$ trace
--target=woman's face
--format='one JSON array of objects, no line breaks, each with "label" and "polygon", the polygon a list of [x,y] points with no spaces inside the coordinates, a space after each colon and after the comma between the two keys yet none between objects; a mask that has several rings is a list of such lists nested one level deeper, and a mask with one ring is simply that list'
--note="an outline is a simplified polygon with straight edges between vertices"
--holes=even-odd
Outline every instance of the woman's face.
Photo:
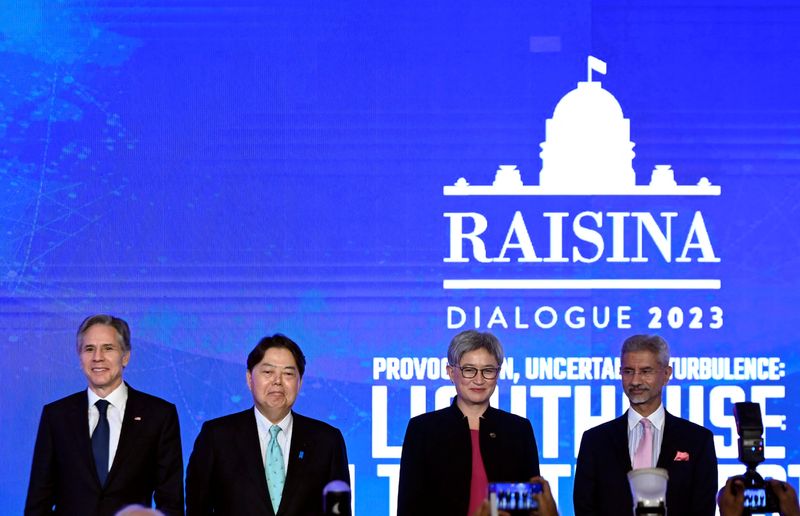
[{"label": "woman's face", "polygon": [[[496,387],[499,370],[499,365],[493,355],[485,349],[481,348],[466,353],[462,356],[459,367],[447,366],[448,373],[455,386],[458,398],[463,402],[472,405],[485,405],[489,403],[489,399]],[[465,378],[464,368],[467,370],[467,376],[476,369],[475,377]],[[492,369],[496,370],[493,379],[486,379],[483,375],[492,376]]]}]

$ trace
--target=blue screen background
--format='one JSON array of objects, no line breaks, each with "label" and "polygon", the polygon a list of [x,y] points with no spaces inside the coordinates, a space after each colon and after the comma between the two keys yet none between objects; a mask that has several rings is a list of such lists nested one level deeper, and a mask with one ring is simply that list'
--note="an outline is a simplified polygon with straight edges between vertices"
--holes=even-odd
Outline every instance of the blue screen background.
[{"label": "blue screen background", "polygon": [[[749,399],[754,385],[784,388],[766,404],[765,413],[784,415],[783,428],[767,429],[767,445],[786,446],[785,458],[771,459],[798,486],[798,350],[794,307],[798,306],[798,165],[800,158],[799,39],[800,9],[785,2],[744,0],[721,2],[544,0],[539,2],[456,2],[432,3],[202,1],[26,1],[0,4],[0,457],[0,513],[22,512],[40,407],[86,386],[75,352],[73,333],[84,316],[102,311],[120,315],[133,327],[133,355],[124,378],[133,386],[177,404],[186,461],[203,421],[252,406],[244,365],[247,353],[263,335],[282,332],[299,342],[309,362],[296,410],[341,428],[353,463],[357,514],[389,514],[392,493],[379,465],[398,465],[399,459],[374,457],[374,386],[388,386],[387,444],[401,446],[413,386],[425,386],[428,410],[446,380],[387,381],[373,376],[374,357],[442,357],[455,330],[447,327],[447,306],[523,306],[528,318],[537,306],[634,306],[634,328],[493,329],[520,370],[524,356],[617,356],[620,342],[631,333],[648,331],[648,306],[724,306],[724,326],[719,330],[662,329],[676,357],[779,357],[786,370],[780,382],[700,381],[708,416],[715,385],[742,389]],[[723,288],[713,291],[449,291],[442,288],[444,278],[529,275],[524,265],[448,264],[448,211],[480,211],[499,221],[495,253],[516,209],[530,214],[531,231],[538,212],[549,210],[576,211],[703,211],[720,264],[577,265],[536,268],[537,277],[717,277]],[[515,163],[529,185],[538,181],[546,123],[559,99],[585,78],[588,54],[608,62],[608,74],[599,77],[630,119],[638,181],[645,183],[654,164],[669,162],[686,185],[705,177],[722,186],[722,196],[703,198],[451,198],[441,192],[460,177],[489,185],[499,164]],[[542,463],[574,465],[576,448],[572,405],[564,398],[558,417],[558,457],[542,457]],[[541,447],[547,419],[540,400],[530,399],[527,408]],[[572,478],[569,473],[557,481],[561,514],[571,515]],[[615,381],[554,381],[529,383],[591,387],[594,404],[602,387]],[[703,423],[730,445],[731,431],[713,424],[709,415]],[[509,410],[508,386],[501,380],[499,405]],[[720,464],[736,465],[735,457],[720,457]]]}]

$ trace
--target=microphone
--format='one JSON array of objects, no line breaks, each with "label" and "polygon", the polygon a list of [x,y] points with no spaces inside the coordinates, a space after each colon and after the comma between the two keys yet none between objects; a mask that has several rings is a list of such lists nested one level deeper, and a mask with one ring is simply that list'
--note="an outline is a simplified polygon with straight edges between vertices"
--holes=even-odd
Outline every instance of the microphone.
[{"label": "microphone", "polygon": [[666,469],[658,468],[642,468],[632,470],[627,474],[632,494],[633,502],[633,512],[634,516],[662,516],[667,514],[666,499],[666,492],[669,475]]},{"label": "microphone", "polygon": [[323,490],[323,514],[326,516],[351,516],[351,495],[350,486],[342,480],[333,480],[327,484]]}]

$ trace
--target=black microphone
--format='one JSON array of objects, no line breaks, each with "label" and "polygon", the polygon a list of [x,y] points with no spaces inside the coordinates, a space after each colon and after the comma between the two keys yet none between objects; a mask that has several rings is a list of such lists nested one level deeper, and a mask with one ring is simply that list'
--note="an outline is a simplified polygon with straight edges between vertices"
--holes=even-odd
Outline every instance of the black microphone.
[{"label": "black microphone", "polygon": [[325,516],[351,516],[351,497],[350,486],[342,480],[333,480],[327,484],[323,490],[323,512]]}]

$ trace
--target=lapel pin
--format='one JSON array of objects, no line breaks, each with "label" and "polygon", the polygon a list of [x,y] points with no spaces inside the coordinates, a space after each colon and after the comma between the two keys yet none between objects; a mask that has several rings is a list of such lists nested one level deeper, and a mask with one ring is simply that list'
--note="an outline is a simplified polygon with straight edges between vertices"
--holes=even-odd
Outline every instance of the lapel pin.
[{"label": "lapel pin", "polygon": [[142,420],[141,416],[136,416],[132,419],[134,419],[134,421],[140,421]]},{"label": "lapel pin", "polygon": [[301,450],[298,455],[299,459],[303,459],[304,455],[304,451]]},{"label": "lapel pin", "polygon": [[496,433],[492,432],[490,434],[489,432],[489,437],[492,438],[496,438]]}]

